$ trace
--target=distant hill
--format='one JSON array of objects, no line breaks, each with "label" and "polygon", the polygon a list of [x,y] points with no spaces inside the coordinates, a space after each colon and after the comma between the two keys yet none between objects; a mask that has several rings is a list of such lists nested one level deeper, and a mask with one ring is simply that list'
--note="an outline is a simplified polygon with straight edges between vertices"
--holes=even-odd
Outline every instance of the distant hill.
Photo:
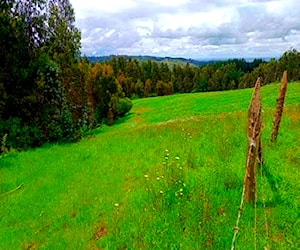
[{"label": "distant hill", "polygon": [[[147,60],[152,60],[158,62],[163,62],[167,63],[171,65],[176,64],[186,64],[188,63],[192,65],[198,66],[202,66],[207,64],[211,64],[215,62],[222,61],[222,59],[214,59],[202,60],[188,59],[180,57],[174,57],[176,58],[170,57],[166,57],[146,56],[148,55],[142,56],[136,56],[120,55],[128,59],[130,58],[135,59],[142,61]],[[98,57],[91,56],[87,57],[90,62],[101,62],[109,61],[114,57],[120,57],[115,55],[111,55],[109,56],[96,56]]]}]

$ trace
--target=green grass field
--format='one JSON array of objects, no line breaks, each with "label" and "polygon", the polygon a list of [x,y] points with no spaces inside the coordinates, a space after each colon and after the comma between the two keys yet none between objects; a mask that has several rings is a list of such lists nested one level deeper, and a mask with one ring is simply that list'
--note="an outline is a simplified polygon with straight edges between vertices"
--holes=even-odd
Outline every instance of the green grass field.
[{"label": "green grass field", "polygon": [[[246,153],[246,126],[247,110],[252,93],[251,89],[233,91],[186,94],[135,100],[132,112],[111,127],[104,126],[93,131],[78,143],[61,145],[47,145],[38,149],[17,153],[11,153],[0,159],[0,249],[222,249],[230,249],[241,196]],[[268,142],[279,84],[262,87],[263,119],[263,154],[265,162],[263,173],[258,169],[258,188],[256,209],[251,205],[246,205],[242,213],[236,249],[268,249],[300,249],[300,83],[289,83],[286,101],[277,144]],[[13,192],[7,193],[19,185],[23,187]]]}]

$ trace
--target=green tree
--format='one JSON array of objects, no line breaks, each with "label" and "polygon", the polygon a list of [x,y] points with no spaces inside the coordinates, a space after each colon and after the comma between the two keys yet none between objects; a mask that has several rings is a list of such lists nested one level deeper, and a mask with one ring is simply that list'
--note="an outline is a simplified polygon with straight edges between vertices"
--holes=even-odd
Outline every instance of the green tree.
[{"label": "green tree", "polygon": [[144,60],[141,65],[142,79],[141,79],[144,83],[147,79],[151,79],[152,77],[152,64],[151,60],[147,60],[146,63]]},{"label": "green tree", "polygon": [[[74,13],[68,1],[40,0],[8,1],[0,2],[0,86],[1,90],[0,111],[0,118],[9,124],[10,120],[18,121],[19,131],[22,131],[20,137],[22,142],[17,145],[18,149],[21,144],[28,146],[33,142],[28,135],[29,131],[39,134],[41,142],[47,141],[64,140],[72,137],[74,130],[73,118],[70,109],[74,103],[70,104],[71,98],[67,98],[69,91],[66,84],[77,78],[76,71],[68,70],[76,64],[76,52],[79,56],[80,35],[74,25]],[[80,96],[80,90],[75,92]]]},{"label": "green tree", "polygon": [[280,76],[280,78],[284,70],[287,70],[288,72],[288,77],[290,81],[296,81],[300,79],[300,69],[299,71],[300,65],[300,52],[299,52],[295,49],[291,49],[287,51],[280,57],[279,62],[279,68],[281,69]]},{"label": "green tree", "polygon": [[193,87],[193,79],[194,75],[189,63],[187,63],[183,69],[184,78],[183,79],[183,92],[186,93],[190,93],[192,91]]},{"label": "green tree", "polygon": [[184,73],[182,67],[181,69],[180,65],[175,64],[173,67],[172,75],[171,80],[173,83],[174,88],[174,92],[178,93],[179,92],[184,92],[183,81],[184,77]]},{"label": "green tree", "polygon": [[79,58],[80,54],[81,41],[81,36],[80,31],[76,28],[75,23],[75,15],[74,10],[72,6],[68,0],[49,0],[48,28],[47,37],[48,35],[47,45],[47,49],[52,58],[56,61],[63,67],[69,67]]},{"label": "green tree", "polygon": [[161,73],[158,65],[157,62],[153,61],[150,63],[152,63],[151,74],[152,74],[150,80],[151,78],[151,81],[154,87],[155,85],[156,87],[156,83],[160,80],[162,80],[161,75]]},{"label": "green tree", "polygon": [[135,92],[138,97],[143,97],[144,95],[144,85],[143,83],[139,78],[135,85]]},{"label": "green tree", "polygon": [[159,71],[160,69],[161,80],[166,81],[164,82],[169,82],[171,79],[171,72],[169,68],[167,63],[162,62],[163,63],[160,63]]},{"label": "green tree", "polygon": [[[0,59],[0,85],[3,92],[1,94],[1,98],[3,98],[0,102],[1,103],[0,114],[4,119],[12,116],[12,111],[14,110],[18,116],[22,116],[21,108],[27,106],[23,103],[25,98],[32,93],[33,82],[28,79],[28,69],[32,56],[29,47],[29,39],[26,35],[25,28],[26,24],[25,19],[25,15],[18,12],[17,3],[14,1],[1,1],[0,6]],[[27,112],[23,113],[27,115]]]}]

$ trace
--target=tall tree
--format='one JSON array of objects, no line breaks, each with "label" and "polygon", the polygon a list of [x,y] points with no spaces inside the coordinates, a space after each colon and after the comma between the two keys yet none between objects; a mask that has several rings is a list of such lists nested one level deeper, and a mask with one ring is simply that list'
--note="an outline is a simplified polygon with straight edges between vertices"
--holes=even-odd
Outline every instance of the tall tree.
[{"label": "tall tree", "polygon": [[29,44],[30,44],[28,34],[25,32],[26,28],[26,11],[20,12],[21,5],[25,5],[28,1],[21,2],[7,0],[5,1],[1,1],[0,22],[0,85],[3,90],[2,97],[6,99],[1,101],[0,103],[6,103],[1,105],[0,110],[0,115],[4,118],[10,118],[12,109],[16,112],[15,115],[20,116],[27,115],[26,106],[24,102],[24,98],[32,93],[32,89],[34,86],[34,82],[29,77],[29,66],[31,62],[32,55]]},{"label": "tall tree", "polygon": [[54,60],[58,62],[62,66],[67,66],[80,56],[80,49],[81,45],[80,41],[81,37],[80,32],[75,26],[75,14],[71,4],[70,4],[69,0],[49,0],[48,6],[49,10],[48,23],[48,35],[49,37],[47,47]]},{"label": "tall tree", "polygon": [[299,71],[300,65],[300,51],[299,53],[296,49],[292,49],[287,51],[280,57],[279,62],[279,67],[282,71],[287,70],[289,75],[289,80],[292,81],[296,81],[300,79],[300,69]]}]

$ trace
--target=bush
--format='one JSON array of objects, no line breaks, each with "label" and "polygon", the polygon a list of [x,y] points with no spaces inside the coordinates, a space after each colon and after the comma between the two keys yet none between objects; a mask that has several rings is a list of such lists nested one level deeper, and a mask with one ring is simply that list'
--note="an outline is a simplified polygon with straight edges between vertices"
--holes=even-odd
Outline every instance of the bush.
[{"label": "bush", "polygon": [[0,137],[3,141],[4,135],[5,137],[5,147],[8,150],[12,149],[12,148],[20,150],[21,149],[39,146],[42,144],[41,134],[39,129],[35,126],[33,125],[29,126],[21,122],[21,119],[17,118],[11,118],[7,120],[2,120],[0,123]]},{"label": "bush", "polygon": [[118,103],[117,108],[118,116],[123,117],[126,113],[130,111],[133,105],[131,100],[128,98],[120,98]]},{"label": "bush", "polygon": [[7,153],[8,153],[8,150],[6,146],[7,136],[7,134],[4,134],[4,135],[0,137],[0,160],[1,158],[1,157]]}]

